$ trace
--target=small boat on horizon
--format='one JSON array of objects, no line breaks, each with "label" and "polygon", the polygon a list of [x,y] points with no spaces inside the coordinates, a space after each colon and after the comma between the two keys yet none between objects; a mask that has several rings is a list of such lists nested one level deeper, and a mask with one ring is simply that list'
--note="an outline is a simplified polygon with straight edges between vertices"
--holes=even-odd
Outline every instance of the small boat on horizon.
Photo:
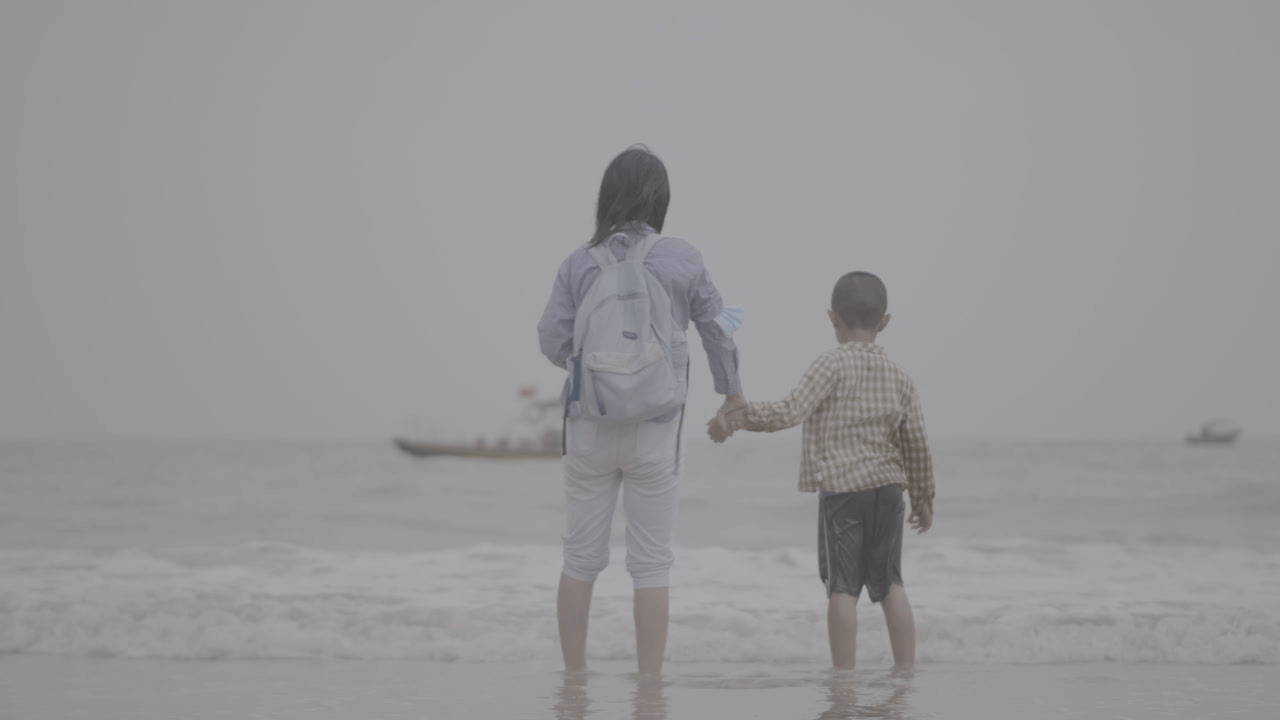
[{"label": "small boat on horizon", "polygon": [[560,458],[562,454],[558,439],[553,447],[536,447],[526,446],[508,447],[497,445],[490,447],[483,445],[462,445],[416,441],[403,438],[395,438],[394,443],[397,448],[409,455],[417,457],[447,456],[498,459]]},{"label": "small boat on horizon", "polygon": [[1185,442],[1193,444],[1233,444],[1243,430],[1228,420],[1222,419],[1216,419],[1203,423],[1199,430],[1188,433]]},{"label": "small boat on horizon", "polygon": [[526,402],[521,419],[536,430],[541,425],[537,438],[527,435],[514,440],[504,435],[491,442],[482,437],[471,444],[452,442],[439,442],[426,439],[393,438],[394,445],[401,451],[413,457],[424,457],[447,456],[492,459],[559,459],[562,455],[562,428],[559,422],[551,422],[560,417],[560,399],[539,399],[535,388],[528,386],[519,389],[518,395]]}]

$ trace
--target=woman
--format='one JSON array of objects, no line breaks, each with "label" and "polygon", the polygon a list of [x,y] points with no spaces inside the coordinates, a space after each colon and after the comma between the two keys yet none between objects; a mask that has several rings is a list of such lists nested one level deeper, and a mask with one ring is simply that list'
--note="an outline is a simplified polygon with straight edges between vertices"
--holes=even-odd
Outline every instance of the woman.
[{"label": "woman", "polygon": [[[661,672],[667,637],[669,568],[681,470],[680,443],[683,409],[647,421],[622,424],[599,423],[584,417],[567,417],[564,468],[567,510],[564,532],[564,561],[557,598],[560,639],[566,670],[584,670],[588,619],[594,579],[608,563],[611,520],[620,486],[623,492],[626,521],[627,569],[633,578],[638,669],[645,673]],[[552,293],[538,327],[541,350],[555,365],[565,369],[572,354],[576,311],[601,271],[588,249],[604,245],[621,261],[631,247],[662,230],[670,197],[667,173],[662,161],[645,147],[636,145],[619,154],[606,169],[600,186],[594,235],[588,243],[572,252],[559,268]],[[725,309],[695,247],[680,239],[663,237],[654,244],[642,263],[668,292],[675,329],[684,332],[692,320],[701,337],[709,362],[716,392],[726,396],[721,413],[744,405],[733,333],[741,316]],[[568,381],[561,401],[569,403]]]}]

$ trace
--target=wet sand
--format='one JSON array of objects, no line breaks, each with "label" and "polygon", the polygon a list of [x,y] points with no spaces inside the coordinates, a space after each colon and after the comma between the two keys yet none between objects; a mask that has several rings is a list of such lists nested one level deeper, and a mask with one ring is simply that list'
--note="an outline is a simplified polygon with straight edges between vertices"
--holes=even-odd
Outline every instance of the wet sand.
[{"label": "wet sand", "polygon": [[922,665],[909,675],[873,667],[840,674],[821,666],[711,663],[669,664],[660,681],[635,675],[631,661],[597,662],[587,674],[566,674],[554,668],[527,664],[447,663],[405,660],[289,660],[197,661],[0,655],[0,717],[22,720],[263,718],[311,720],[529,718],[644,718],[650,720],[700,720],[704,718],[835,718],[1058,719],[1235,718],[1241,720],[1271,720],[1280,701],[1272,666],[1246,666],[1095,664],[1011,665]]}]

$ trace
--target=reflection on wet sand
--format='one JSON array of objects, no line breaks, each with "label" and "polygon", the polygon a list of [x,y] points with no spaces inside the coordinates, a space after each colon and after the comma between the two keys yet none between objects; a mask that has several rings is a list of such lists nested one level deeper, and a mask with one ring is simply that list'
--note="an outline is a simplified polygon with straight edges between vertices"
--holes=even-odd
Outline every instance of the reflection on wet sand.
[{"label": "reflection on wet sand", "polygon": [[[631,698],[633,720],[666,720],[668,716],[668,704],[664,689],[668,684],[660,674],[644,674],[634,673],[627,676],[635,683]],[[563,683],[556,693],[553,714],[556,720],[583,720],[593,712],[588,690],[589,672],[566,671],[563,675]]]},{"label": "reflection on wet sand", "polygon": [[[813,688],[828,707],[817,716],[817,720],[862,720],[866,719],[913,720],[909,702],[914,683],[914,669],[869,672],[833,669],[824,673],[782,676],[772,673],[758,673],[747,676],[724,675],[665,678],[658,674],[629,673],[624,677],[630,683],[631,720],[667,720],[670,710],[666,687],[675,684],[679,687],[755,691],[782,688]],[[596,678],[604,684],[603,695],[593,704],[588,687],[593,673],[565,671],[561,685],[554,694],[553,713],[554,720],[584,720],[597,717],[616,717],[622,700],[617,691],[618,676],[606,674]]]},{"label": "reflection on wet sand", "polygon": [[910,720],[908,701],[914,678],[914,669],[895,669],[882,676],[873,678],[855,671],[833,670],[826,678],[823,683],[826,688],[829,707],[818,716],[818,720],[856,720],[878,718],[897,720]]},{"label": "reflection on wet sand", "polygon": [[664,689],[668,683],[664,681],[662,675],[658,674],[647,673],[633,675],[636,685],[632,695],[633,715],[633,720],[665,720],[668,716],[668,705]]},{"label": "reflection on wet sand", "polygon": [[564,671],[562,685],[557,690],[553,707],[553,715],[556,720],[581,720],[587,716],[590,709],[590,700],[587,690],[589,672],[573,671]]}]

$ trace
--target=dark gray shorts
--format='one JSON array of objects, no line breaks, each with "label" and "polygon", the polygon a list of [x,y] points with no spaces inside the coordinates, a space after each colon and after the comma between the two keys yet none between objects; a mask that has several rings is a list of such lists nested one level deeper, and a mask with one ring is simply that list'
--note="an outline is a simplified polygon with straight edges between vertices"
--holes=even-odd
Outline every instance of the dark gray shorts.
[{"label": "dark gray shorts", "polygon": [[872,603],[878,602],[886,596],[891,584],[902,584],[901,555],[905,509],[902,486],[888,485],[863,491],[840,493],[823,493],[819,500],[818,558],[820,577],[826,586],[828,595],[837,592],[858,597],[864,584]]}]

